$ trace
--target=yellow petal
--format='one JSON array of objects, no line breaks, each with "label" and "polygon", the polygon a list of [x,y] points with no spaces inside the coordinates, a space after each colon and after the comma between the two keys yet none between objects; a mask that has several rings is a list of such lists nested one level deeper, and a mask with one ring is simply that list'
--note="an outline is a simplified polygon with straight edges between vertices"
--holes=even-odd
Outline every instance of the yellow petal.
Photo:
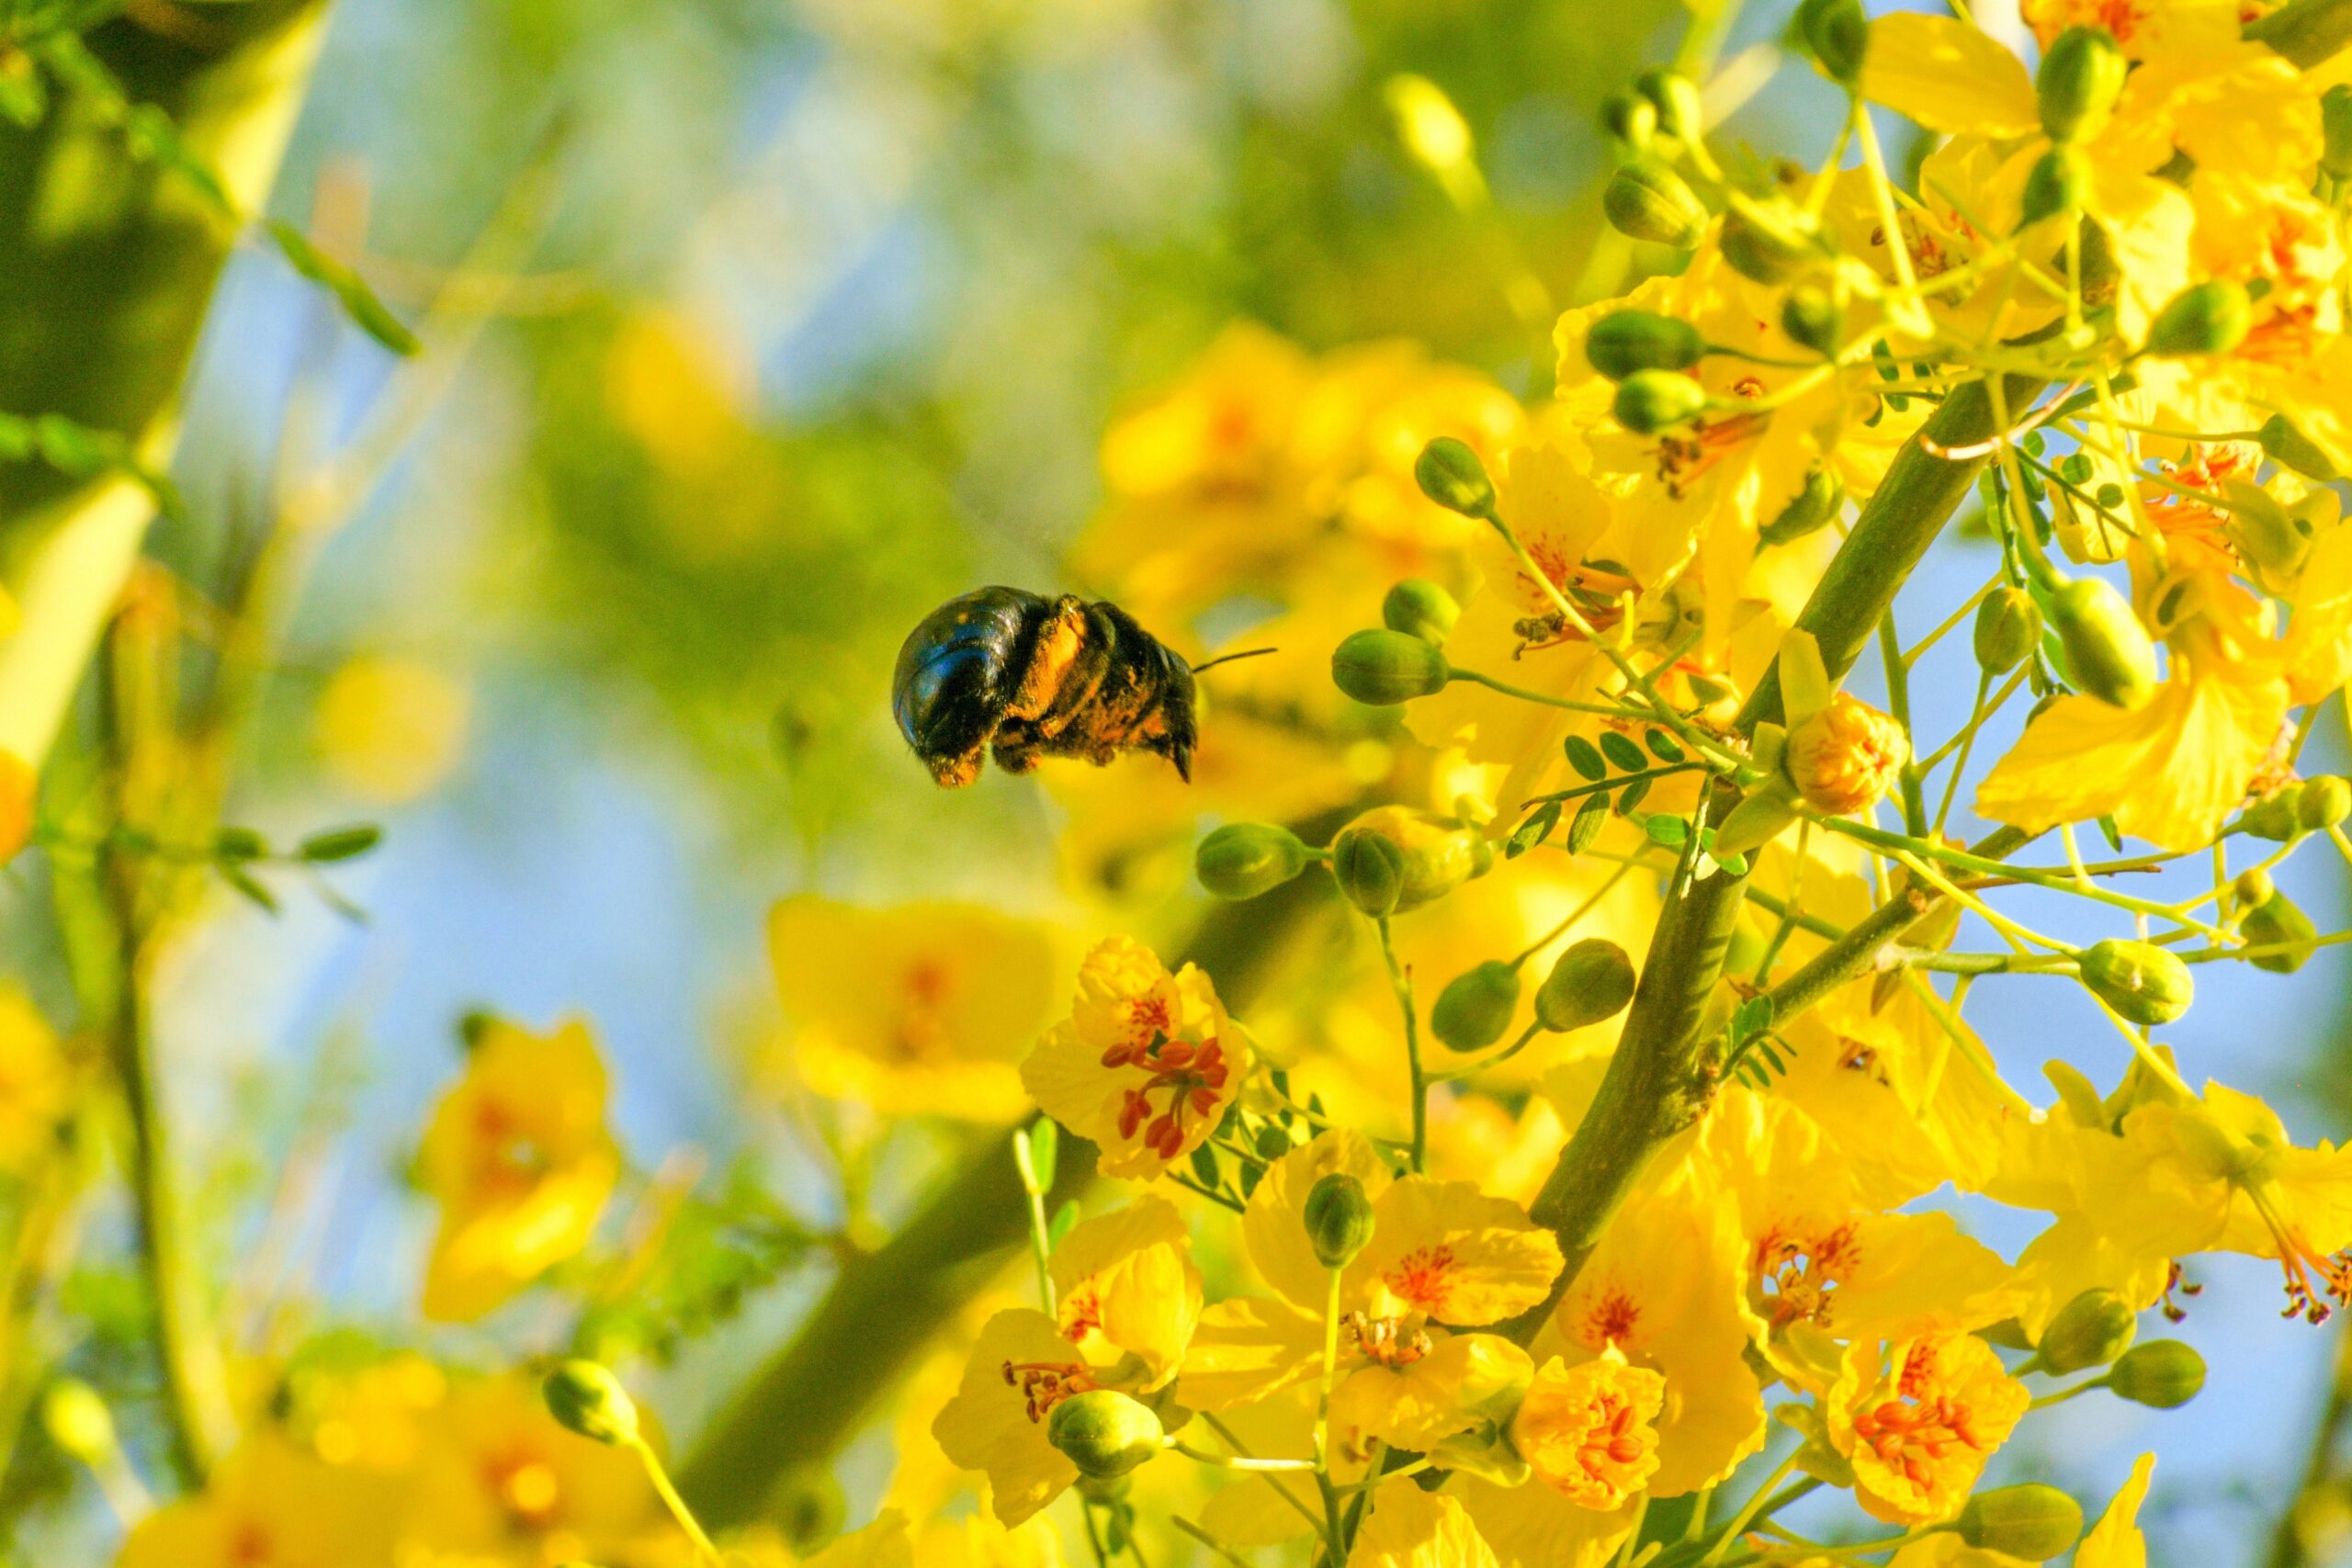
[{"label": "yellow petal", "polygon": [[1072,1347],[1061,1337],[1053,1320],[1032,1309],[1013,1309],[997,1314],[981,1329],[957,1393],[933,1421],[933,1434],[950,1460],[964,1469],[984,1471],[989,1476],[992,1512],[1007,1528],[1017,1526],[1048,1504],[1077,1478],[1077,1468],[1048,1442],[1044,1418],[1032,1418],[1022,1390],[1007,1382],[1004,1368],[1071,1364]]},{"label": "yellow petal", "polygon": [[2130,1476],[2075,1550],[2075,1568],[2146,1568],[2147,1555],[2145,1541],[2135,1519],[2149,1490],[2155,1456],[2146,1452],[2135,1461]]},{"label": "yellow petal", "polygon": [[1419,1311],[1443,1324],[1474,1325],[1494,1323],[1532,1308],[1544,1300],[1563,1262],[1552,1233],[1530,1222],[1517,1204],[1482,1195],[1475,1184],[1408,1177],[1393,1185],[1376,1200],[1374,1240],[1349,1268],[1346,1285],[1351,1296],[1368,1297],[1380,1315]]},{"label": "yellow petal", "polygon": [[1485,1542],[1461,1503],[1451,1497],[1424,1492],[1408,1478],[1386,1481],[1373,1494],[1372,1511],[1361,1529],[1347,1561],[1348,1568],[1499,1568],[1495,1552]]},{"label": "yellow petal", "polygon": [[2023,63],[2002,44],[1973,27],[1951,17],[1902,12],[1883,17],[1874,23],[1860,81],[1864,96],[1899,111],[1928,130],[1951,134],[1974,133],[1997,138],[2025,134],[2039,128],[2038,98]]}]

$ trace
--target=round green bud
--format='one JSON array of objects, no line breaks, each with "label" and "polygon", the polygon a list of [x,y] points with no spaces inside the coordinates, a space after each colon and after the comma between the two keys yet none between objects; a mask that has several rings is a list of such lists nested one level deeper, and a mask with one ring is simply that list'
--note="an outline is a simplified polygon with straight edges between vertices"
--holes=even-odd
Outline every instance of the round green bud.
[{"label": "round green bud", "polygon": [[1686,183],[1669,170],[1646,161],[1620,166],[1603,189],[1602,205],[1605,217],[1613,227],[1633,239],[1685,251],[1695,246],[1708,224],[1708,210]]},{"label": "round green bud", "polygon": [[1833,355],[1838,348],[1843,328],[1843,310],[1833,290],[1816,282],[1805,281],[1792,287],[1784,299],[1780,320],[1783,332],[1793,342],[1824,356]]},{"label": "round green bud", "polygon": [[2163,358],[2225,354],[2235,348],[2246,336],[2252,322],[2252,303],[2244,286],[2233,280],[2214,279],[2188,287],[2173,297],[2151,324],[2145,347],[2148,353]]},{"label": "round green bud", "polygon": [[2300,798],[2304,785],[2299,783],[2290,783],[2247,806],[2241,813],[2236,823],[2238,829],[2254,837],[2275,842],[2288,842],[2303,831],[2299,817]]},{"label": "round green bud", "polygon": [[[2257,440],[2266,456],[2278,464],[2307,479],[2325,482],[2341,478],[2334,462],[2322,448],[2312,442],[2284,415],[2273,413],[2257,431]],[[2345,91],[2352,98],[2352,86],[2330,91]]]},{"label": "round green bud", "polygon": [[1442,645],[1459,620],[1459,604],[1443,586],[1425,579],[1410,578],[1393,584],[1385,595],[1382,609],[1383,622],[1389,630],[1415,637],[1432,645]]},{"label": "round green bud", "polygon": [[2194,983],[2187,964],[2165,949],[2137,941],[2106,939],[2078,955],[2082,983],[2120,1016],[2133,1023],[2154,1025],[2170,1023],[2185,1014],[2193,1000]]},{"label": "round green bud", "polygon": [[1658,127],[1658,112],[1656,105],[1645,97],[1633,94],[1616,94],[1607,98],[1601,106],[1600,119],[1604,130],[1616,141],[1638,151],[1647,147]]},{"label": "round green bud", "polygon": [[2090,190],[2091,172],[2087,157],[2078,149],[2068,145],[2052,148],[2035,162],[2021,194],[2020,227],[2081,209]]},{"label": "round green bud", "polygon": [[549,1413],[559,1424],[573,1433],[607,1445],[632,1443],[639,1438],[637,1406],[613,1373],[601,1365],[582,1359],[561,1360],[542,1382],[542,1393]]},{"label": "round green bud", "polygon": [[107,1404],[90,1385],[77,1379],[66,1378],[52,1383],[43,1397],[40,1412],[43,1427],[60,1452],[91,1467],[110,1461],[119,1444],[117,1430]]},{"label": "round green bud", "polygon": [[2041,638],[2041,613],[2030,592],[2012,586],[2005,586],[1989,594],[1978,610],[1973,632],[1973,653],[1981,670],[1989,676],[2005,675],[2031,653]]},{"label": "round green bud", "polygon": [[2160,681],[2154,647],[2128,601],[2104,579],[2084,578],[2065,582],[2048,597],[2047,611],[2052,627],[2057,634],[2078,688],[2099,700],[2126,710],[2137,710],[2152,700]]},{"label": "round green bud", "polygon": [[2051,1560],[2071,1548],[2082,1534],[2083,1516],[2079,1505],[2067,1494],[2046,1484],[2026,1483],[1978,1493],[1971,1496],[1956,1520],[1957,1532],[1967,1546],[2038,1562]]},{"label": "round green bud", "polygon": [[1201,886],[1216,897],[1236,900],[1253,899],[1290,882],[1302,872],[1312,857],[1306,845],[1288,829],[1273,824],[1246,822],[1223,825],[1207,834],[1196,847],[1195,872]]},{"label": "round green bud", "polygon": [[2256,967],[2271,973],[2290,974],[2300,969],[2312,954],[2318,933],[2314,923],[2293,901],[2276,891],[2246,911],[2240,921],[2240,932],[2248,947],[2281,947],[2287,951],[2256,954],[2246,960]]},{"label": "round green bud", "polygon": [[1826,75],[1838,82],[1850,84],[1859,79],[1869,44],[1870,24],[1860,0],[1806,0],[1797,9],[1792,31]]},{"label": "round green bud", "polygon": [[1664,370],[1641,370],[1627,377],[1619,384],[1611,409],[1615,418],[1626,430],[1640,434],[1657,434],[1698,414],[1708,401],[1705,390],[1694,378],[1678,372]]},{"label": "round green bud", "polygon": [[1656,108],[1657,128],[1685,143],[1697,140],[1704,124],[1700,91],[1690,78],[1665,67],[1653,67],[1641,72],[1634,81],[1636,92]]},{"label": "round green bud", "polygon": [[2267,873],[2258,868],[2252,868],[2237,875],[2232,885],[2232,896],[2241,906],[2251,908],[2267,902],[2277,893],[2276,885]]},{"label": "round green bud", "polygon": [[2207,1370],[2199,1351],[2178,1340],[2163,1339],[2137,1345],[2118,1359],[2103,1380],[2107,1387],[2120,1398],[2157,1409],[2171,1409],[2186,1403],[2202,1390]]},{"label": "round green bud", "polygon": [[1403,849],[1378,832],[1351,827],[1341,831],[1329,846],[1331,871],[1341,892],[1360,911],[1375,919],[1396,911],[1403,891],[1406,856]]},{"label": "round green bud", "polygon": [[1689,369],[1703,357],[1706,343],[1695,325],[1674,318],[1640,310],[1619,310],[1594,322],[1585,340],[1585,355],[1597,372],[1615,381],[1646,369],[1675,371]]},{"label": "round green bud", "polygon": [[1783,545],[1810,535],[1827,525],[1838,514],[1846,501],[1844,479],[1826,468],[1817,467],[1809,471],[1804,486],[1790,502],[1759,530],[1759,539],[1767,546]]},{"label": "round green bud", "polygon": [[1317,1259],[1329,1269],[1343,1268],[1356,1257],[1372,1239],[1374,1226],[1374,1207],[1360,1179],[1343,1172],[1325,1175],[1312,1186],[1303,1206],[1304,1224]]},{"label": "round green bud", "polygon": [[1493,846],[1480,831],[1457,820],[1398,806],[1385,806],[1363,812],[1331,841],[1332,871],[1352,903],[1369,916],[1400,913],[1430,903],[1487,872],[1494,863]]},{"label": "round green bud", "polygon": [[2110,33],[2102,28],[2076,25],[2066,29],[2045,50],[2035,81],[2042,128],[2055,142],[2078,142],[2091,139],[2103,128],[2121,90],[2131,66]]},{"label": "round green bud", "polygon": [[2338,83],[2324,93],[2321,103],[2324,143],[2319,167],[2332,178],[2342,182],[2352,177],[2352,86]]},{"label": "round green bud", "polygon": [[2340,825],[2352,816],[2352,782],[2335,775],[2320,775],[2302,782],[2296,798],[2296,818],[2298,825],[2305,830],[2316,831]]},{"label": "round green bud", "polygon": [[2136,1333],[2136,1314],[2112,1291],[2096,1288],[2082,1292],[2062,1307],[2048,1324],[2036,1348],[2041,1367],[2061,1375],[2109,1363],[2129,1348]]},{"label": "round green bud", "polygon": [[1508,1029],[1518,1004],[1521,987],[1517,966],[1499,960],[1482,963],[1456,976],[1442,991],[1430,1012],[1431,1032],[1441,1043],[1456,1051],[1474,1051],[1495,1043]]},{"label": "round green bud", "polygon": [[1535,1000],[1536,1017],[1545,1030],[1563,1033],[1602,1021],[1623,1010],[1632,999],[1637,981],[1635,967],[1623,947],[1605,939],[1589,938],[1575,942],[1562,952],[1538,988]]},{"label": "round green bud", "polygon": [[1098,1389],[1068,1397],[1054,1405],[1047,1420],[1047,1439],[1087,1477],[1106,1480],[1126,1474],[1154,1456],[1165,1444],[1165,1428],[1152,1409],[1115,1390]]},{"label": "round green bud", "polygon": [[1361,630],[1343,639],[1331,657],[1332,678],[1340,690],[1354,700],[1375,705],[1391,705],[1443,690],[1452,674],[1443,652],[1425,639],[1404,632],[1382,628]]},{"label": "round green bud", "polygon": [[1492,513],[1496,492],[1481,459],[1468,445],[1453,437],[1441,436],[1429,441],[1415,461],[1415,478],[1423,493],[1437,504],[1464,515],[1483,518]]},{"label": "round green bud", "polygon": [[1734,270],[1754,281],[1771,287],[1789,283],[1826,258],[1819,243],[1817,226],[1799,209],[1789,203],[1743,202],[1725,214],[1720,241],[1723,258]]}]

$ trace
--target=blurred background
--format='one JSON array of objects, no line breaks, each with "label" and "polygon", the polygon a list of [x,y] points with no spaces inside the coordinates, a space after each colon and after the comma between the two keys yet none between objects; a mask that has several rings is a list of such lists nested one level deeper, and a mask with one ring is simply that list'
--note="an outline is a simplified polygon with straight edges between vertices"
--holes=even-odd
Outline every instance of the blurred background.
[{"label": "blurred background", "polygon": [[[1069,852],[1069,806],[1034,778],[940,793],[907,754],[887,711],[890,665],[904,632],[937,602],[983,582],[1089,590],[1069,547],[1102,504],[1103,431],[1239,321],[1318,351],[1404,338],[1527,400],[1550,389],[1549,310],[1617,291],[1634,260],[1597,237],[1598,105],[1692,25],[1673,0],[729,0],[652,6],[611,0],[339,0],[269,212],[334,243],[427,344],[398,362],[259,246],[233,254],[200,341],[176,468],[187,516],[157,526],[151,552],[192,581],[218,571],[241,527],[299,494],[327,519],[225,815],[282,840],[346,821],[381,823],[384,847],[332,876],[361,919],[297,885],[274,914],[220,887],[158,976],[156,1032],[202,1258],[231,1277],[266,1238],[299,1319],[492,1365],[548,1346],[550,1321],[527,1303],[484,1322],[425,1333],[412,1310],[433,1213],[410,1190],[419,1124],[461,1066],[460,1020],[481,1009],[537,1027],[589,1018],[612,1068],[614,1119],[633,1172],[701,1172],[706,1192],[760,1192],[788,1215],[677,1346],[654,1400],[687,1439],[797,1323],[829,1277],[824,1251],[777,1235],[887,1231],[974,1134],[813,1113],[794,1076],[763,933],[778,898],[975,898],[1094,935],[1181,931],[1198,909],[1163,872]],[[2272,1533],[2313,1459],[2337,1334],[2278,1322],[2268,1264],[2215,1269],[2180,1330],[2214,1369],[2205,1398],[2177,1416],[2087,1399],[2028,1429],[2003,1461],[2103,1498],[2143,1447],[2161,1447],[2151,1540],[2162,1562],[2300,1562]],[[2176,1038],[2186,1070],[2272,1096],[2301,1137],[2340,1133],[2352,1114],[2339,1042],[2344,948],[2324,949],[2296,981],[2216,964]],[[1771,51],[1787,7],[1748,5],[1717,51],[1740,74],[1722,142],[1809,159],[1826,142],[1836,96]],[[2073,987],[2020,979],[1978,988],[1969,1015],[2030,1096],[2046,1056],[2123,1062]],[[1391,79],[1410,72],[1442,89],[1474,133],[1485,197],[1451,193],[1402,138]],[[0,893],[16,970],[38,1000],[70,1010],[39,873],[17,871]],[[1982,579],[1990,556],[1954,543],[1905,598],[1905,624],[1926,627]],[[2326,931],[2345,924],[2342,866],[2304,854],[2283,881]],[[888,1434],[868,1434],[843,1465],[850,1518],[866,1517],[890,1468]],[[17,1544],[27,1562],[81,1561],[105,1527],[68,1512]],[[1914,702],[1964,711],[1973,672],[1957,648]],[[121,1283],[96,1249],[68,1293],[102,1303]],[[2011,1256],[2033,1227],[1965,1211]],[[2342,723],[2328,718],[2312,766],[2342,766]],[[2083,926],[2072,908],[2024,916],[2058,931]]]}]

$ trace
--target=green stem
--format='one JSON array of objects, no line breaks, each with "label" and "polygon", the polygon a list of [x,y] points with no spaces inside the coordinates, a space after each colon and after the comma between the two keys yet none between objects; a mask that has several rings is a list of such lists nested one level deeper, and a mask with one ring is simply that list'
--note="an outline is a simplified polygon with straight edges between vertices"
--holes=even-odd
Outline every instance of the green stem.
[{"label": "green stem", "polygon": [[625,1443],[640,1461],[650,1483],[662,1501],[691,1542],[699,1561],[716,1565],[721,1561],[718,1549],[677,1490],[658,1456],[647,1442],[639,1437]]},{"label": "green stem", "polygon": [[1381,916],[1375,921],[1384,959],[1403,1015],[1411,1097],[1410,1170],[1418,1174],[1425,1169],[1427,1148],[1427,1096],[1430,1080],[1423,1068],[1416,1000],[1409,970],[1400,964],[1394,948],[1389,919]]}]

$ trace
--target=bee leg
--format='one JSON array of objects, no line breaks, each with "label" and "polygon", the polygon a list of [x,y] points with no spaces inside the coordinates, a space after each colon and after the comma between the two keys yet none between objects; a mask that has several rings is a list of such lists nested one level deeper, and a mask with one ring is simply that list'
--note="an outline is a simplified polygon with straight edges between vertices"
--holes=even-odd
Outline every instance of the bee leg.
[{"label": "bee leg", "polygon": [[1001,737],[992,749],[993,759],[999,767],[1010,774],[1023,774],[1035,769],[1038,753],[1034,742],[1008,739]]},{"label": "bee leg", "polygon": [[1063,704],[1065,690],[1074,665],[1080,661],[1089,641],[1090,626],[1082,602],[1065,594],[1040,618],[1026,659],[1004,710],[1007,719],[1037,720]]},{"label": "bee leg", "polygon": [[975,782],[982,768],[983,748],[976,745],[970,750],[952,756],[933,756],[924,760],[937,785],[945,788],[959,788]]}]

